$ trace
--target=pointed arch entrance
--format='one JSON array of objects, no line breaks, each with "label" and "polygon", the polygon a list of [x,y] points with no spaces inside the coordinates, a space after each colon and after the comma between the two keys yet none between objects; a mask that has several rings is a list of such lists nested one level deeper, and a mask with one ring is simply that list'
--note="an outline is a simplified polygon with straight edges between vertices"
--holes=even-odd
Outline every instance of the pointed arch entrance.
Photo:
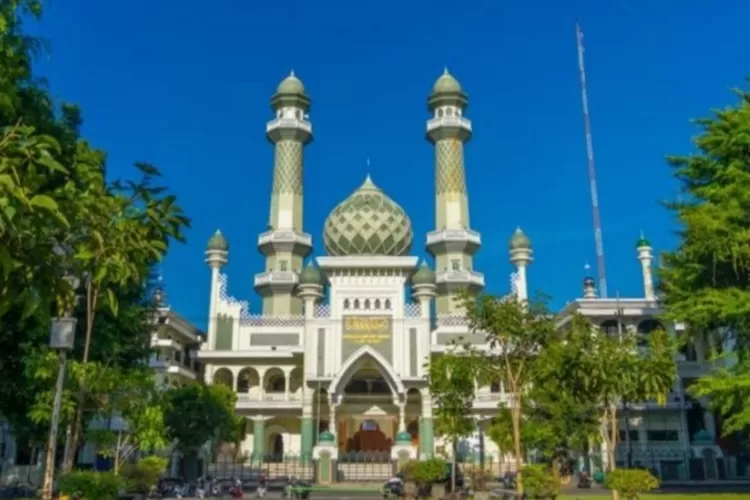
[{"label": "pointed arch entrance", "polygon": [[379,353],[368,346],[363,346],[352,354],[329,386],[329,392],[333,406],[331,425],[337,435],[341,461],[360,460],[364,454],[372,461],[381,455],[387,460],[398,430],[399,414],[398,404],[403,404],[406,392],[402,382],[388,361]]}]

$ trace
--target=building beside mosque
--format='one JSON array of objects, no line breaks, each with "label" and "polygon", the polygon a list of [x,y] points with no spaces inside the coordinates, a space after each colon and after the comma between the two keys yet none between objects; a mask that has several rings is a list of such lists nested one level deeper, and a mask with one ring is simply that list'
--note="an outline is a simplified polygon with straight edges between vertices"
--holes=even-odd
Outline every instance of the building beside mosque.
[{"label": "building beside mosque", "polygon": [[[464,149],[472,134],[472,123],[465,115],[469,97],[448,70],[436,80],[427,102],[426,139],[435,147],[434,229],[422,240],[435,268],[411,254],[415,237],[408,214],[369,177],[330,212],[324,224],[322,243],[325,253],[312,259],[313,239],[303,221],[303,163],[305,147],[312,141],[311,102],[301,81],[293,73],[282,81],[270,102],[275,116],[266,124],[266,136],[275,149],[268,230],[258,236],[257,248],[265,257],[265,267],[254,277],[254,287],[262,299],[262,313],[256,314],[229,293],[227,276],[221,272],[229,259],[229,243],[219,231],[209,240],[205,258],[211,272],[208,337],[199,352],[207,383],[223,383],[237,390],[237,412],[248,419],[247,435],[240,452],[256,460],[267,456],[310,455],[319,443],[333,444],[342,458],[364,452],[388,455],[395,446],[412,446],[415,456],[450,452],[435,435],[433,405],[425,379],[424,361],[445,351],[453,340],[461,338],[485,349],[485,336],[471,332],[455,297],[463,287],[479,292],[485,287],[485,276],[473,264],[482,242],[480,233],[471,226]],[[630,404],[623,427],[637,463],[657,464],[671,474],[684,474],[686,452],[722,456],[714,417],[685,398],[684,385],[707,369],[705,347],[691,346],[679,358],[682,377],[664,408],[650,403]],[[562,328],[576,312],[586,315],[603,330],[634,329],[645,335],[659,326],[675,333],[675,325],[660,323],[651,269],[654,252],[644,237],[636,245],[644,282],[643,298],[599,299],[592,278],[585,279],[583,297],[568,304],[559,315]],[[515,267],[510,292],[527,299],[526,269],[534,257],[530,240],[519,228],[510,240],[509,259]],[[501,384],[478,387],[474,410],[480,427],[509,399]],[[463,452],[498,461],[502,456],[496,445],[478,434],[463,444]],[[624,462],[623,445],[618,448],[618,459]]]}]

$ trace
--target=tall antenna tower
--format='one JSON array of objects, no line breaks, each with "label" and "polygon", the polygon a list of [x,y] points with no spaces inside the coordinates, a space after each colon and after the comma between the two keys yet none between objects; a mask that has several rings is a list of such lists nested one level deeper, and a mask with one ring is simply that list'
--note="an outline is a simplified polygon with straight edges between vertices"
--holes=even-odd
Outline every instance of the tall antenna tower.
[{"label": "tall antenna tower", "polygon": [[599,285],[599,293],[601,298],[607,298],[607,286],[602,231],[598,199],[598,194],[590,117],[589,112],[584,56],[583,35],[580,25],[576,22],[575,26],[576,32],[579,71],[585,135],[587,154],[588,173],[589,179],[594,230],[597,261],[597,270]]}]

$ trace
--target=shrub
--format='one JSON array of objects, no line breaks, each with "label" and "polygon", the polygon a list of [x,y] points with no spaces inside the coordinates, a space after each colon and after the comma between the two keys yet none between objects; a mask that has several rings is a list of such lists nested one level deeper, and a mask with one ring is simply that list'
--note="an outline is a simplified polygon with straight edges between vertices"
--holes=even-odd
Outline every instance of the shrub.
[{"label": "shrub", "polygon": [[493,478],[491,472],[476,465],[466,465],[463,470],[464,476],[470,480],[472,488],[477,491],[483,491],[487,490],[487,485]]},{"label": "shrub", "polygon": [[611,490],[616,490],[628,500],[635,500],[639,498],[639,495],[655,489],[659,487],[659,481],[648,470],[638,469],[617,469],[610,472],[606,475],[604,483],[607,488]]},{"label": "shrub", "polygon": [[65,495],[71,496],[79,492],[84,500],[116,500],[120,489],[122,485],[122,480],[111,472],[79,471],[75,471],[70,473],[62,475],[59,480],[59,488],[61,493]]},{"label": "shrub", "polygon": [[447,464],[443,459],[437,458],[431,458],[431,459],[420,461],[413,460],[408,462],[402,467],[401,471],[404,475],[405,480],[421,484],[433,484],[438,482],[446,477]]},{"label": "shrub", "polygon": [[552,499],[559,495],[561,487],[560,479],[548,471],[544,466],[538,465],[531,465],[524,467],[521,471],[521,478],[524,488],[524,492],[531,498],[547,498]]},{"label": "shrub", "polygon": [[156,456],[144,457],[135,464],[127,464],[122,471],[122,475],[129,491],[136,493],[149,493],[158,483],[163,476],[168,463],[167,459]]}]

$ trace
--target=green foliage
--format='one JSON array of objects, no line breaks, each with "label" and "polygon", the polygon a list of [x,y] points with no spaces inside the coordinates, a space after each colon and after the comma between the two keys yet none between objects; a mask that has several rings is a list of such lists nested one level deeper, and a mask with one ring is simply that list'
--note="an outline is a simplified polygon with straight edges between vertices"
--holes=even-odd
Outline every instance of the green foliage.
[{"label": "green foliage", "polygon": [[546,467],[539,465],[530,465],[525,467],[521,471],[521,476],[523,479],[525,493],[531,498],[545,498],[552,499],[559,495],[561,488],[561,483],[559,478],[550,473]]},{"label": "green foliage", "polygon": [[466,464],[463,469],[464,478],[465,477],[469,479],[471,487],[474,491],[484,491],[488,490],[489,484],[494,478],[491,470],[475,465]]},{"label": "green foliage", "polygon": [[684,193],[682,200],[667,203],[681,224],[680,243],[676,251],[664,253],[660,279],[668,316],[675,320],[685,322],[688,328],[686,341],[705,345],[716,355],[722,354],[719,348],[726,340],[736,343],[732,353],[722,353],[736,358],[732,368],[722,368],[697,385],[696,394],[710,397],[712,406],[726,418],[724,433],[750,429],[750,301],[750,169],[747,164],[750,147],[750,93],[737,89],[738,102],[733,106],[714,111],[713,117],[696,120],[702,131],[694,141],[698,150],[697,154],[667,158]]},{"label": "green foliage", "polygon": [[137,493],[146,494],[156,487],[159,481],[164,475],[169,461],[165,458],[153,456],[143,458],[134,464],[127,464],[123,467],[122,476],[129,491]]},{"label": "green foliage", "polygon": [[402,467],[401,471],[404,475],[406,481],[410,481],[419,484],[434,484],[446,478],[447,464],[445,460],[436,457],[425,460],[412,460],[408,462]]},{"label": "green foliage", "polygon": [[[124,370],[143,365],[149,351],[151,308],[145,297],[143,283],[153,265],[163,259],[171,241],[183,241],[182,230],[190,224],[172,195],[157,183],[161,173],[150,164],[136,163],[134,178],[117,182],[106,181],[105,152],[95,148],[81,136],[82,114],[74,104],[57,104],[47,89],[45,81],[32,71],[32,62],[45,48],[41,40],[24,32],[23,22],[42,16],[42,2],[35,0],[11,0],[0,3],[0,348],[9,361],[0,366],[3,383],[0,387],[0,412],[18,434],[38,442],[43,436],[43,407],[51,402],[48,381],[40,367],[51,362],[46,348],[51,317],[69,311],[79,318],[76,340],[69,371],[73,383],[67,393],[65,411],[68,425],[100,411],[103,401],[97,379],[101,366]],[[63,278],[67,271],[83,278],[83,301],[74,309],[74,291]],[[71,450],[76,447],[81,425],[74,426]]]},{"label": "green foliage", "polygon": [[434,405],[435,429],[438,435],[443,436],[455,443],[459,438],[470,435],[476,427],[473,417],[472,407],[475,395],[475,386],[479,371],[479,365],[477,357],[468,351],[463,353],[450,352],[433,358],[429,365],[428,378],[431,394]]},{"label": "green foliage", "polygon": [[235,413],[236,394],[228,388],[220,384],[207,386],[194,384],[172,389],[166,393],[166,401],[164,419],[167,427],[170,440],[177,441],[177,447],[184,453],[194,453],[210,440],[217,438],[227,440],[234,439],[239,428],[238,417]]},{"label": "green foliage", "polygon": [[[534,371],[534,364],[539,354],[556,336],[556,329],[554,318],[550,313],[544,300],[539,298],[529,302],[518,300],[515,296],[499,298],[488,295],[474,296],[465,293],[462,298],[472,332],[485,333],[490,346],[490,351],[480,358],[480,382],[503,382],[510,397],[510,415],[513,443],[512,448],[519,470],[523,460],[521,437],[522,429],[522,396],[531,384]],[[520,480],[517,485],[519,493],[523,493],[523,484]]]},{"label": "green foliage", "polygon": [[659,488],[659,481],[648,470],[640,469],[619,469],[608,473],[605,479],[605,487],[611,490],[615,490],[622,494],[628,500],[637,500],[640,495]]},{"label": "green foliage", "polygon": [[121,478],[110,472],[78,471],[73,472],[64,474],[59,479],[59,488],[61,493],[70,496],[80,492],[84,500],[117,500],[119,491],[122,486]]}]

